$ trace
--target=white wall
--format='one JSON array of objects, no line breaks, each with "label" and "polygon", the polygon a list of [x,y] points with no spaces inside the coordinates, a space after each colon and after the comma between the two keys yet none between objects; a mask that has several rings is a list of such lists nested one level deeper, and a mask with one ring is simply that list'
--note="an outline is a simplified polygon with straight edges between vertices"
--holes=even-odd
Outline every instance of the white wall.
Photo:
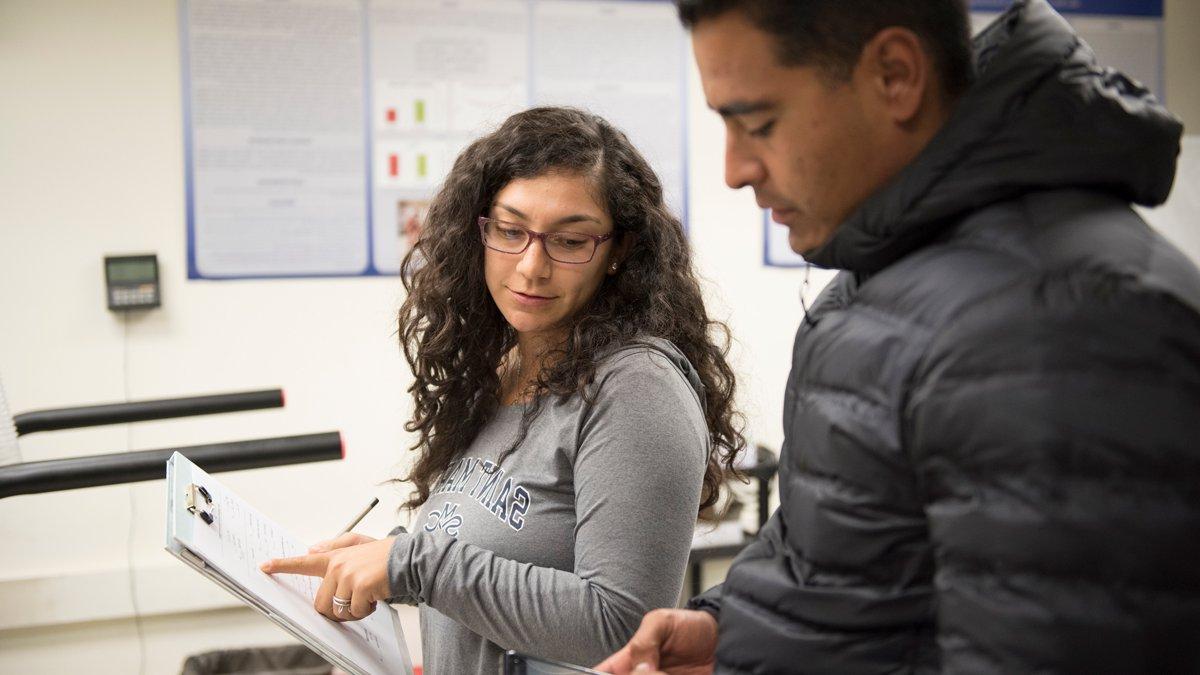
[{"label": "white wall", "polygon": [[1192,0],[1166,0],[1164,8],[1165,28],[1165,65],[1167,73],[1165,98],[1170,108],[1184,121],[1187,134],[1200,134],[1200,88],[1197,84],[1195,71],[1200,61],[1200,4]]},{"label": "white wall", "polygon": [[[225,480],[303,538],[318,539],[334,534],[375,493],[386,498],[362,528],[367,532],[386,533],[400,495],[376,484],[392,475],[407,440],[400,427],[409,410],[404,390],[410,380],[391,334],[400,288],[395,279],[202,283],[185,281],[180,67],[175,3],[168,0],[54,1],[0,2],[0,336],[0,373],[12,411],[117,400],[146,398],[282,386],[287,392],[287,409],[30,436],[20,442],[26,460],[342,429],[348,460],[225,475]],[[0,509],[0,672],[129,671],[139,648],[129,618],[133,602],[127,570],[133,562],[137,600],[144,613],[235,606],[231,598],[163,553],[163,483],[155,482],[4,499]],[[157,251],[163,277],[164,308],[123,321],[104,307],[102,258],[106,252]],[[224,614],[203,613],[186,621],[209,632],[192,647],[177,636],[153,652],[149,672],[176,671],[182,655],[222,641],[216,628],[229,621]],[[241,642],[248,624],[272,625],[248,615],[222,630],[230,643]],[[63,649],[83,633],[96,650]],[[7,630],[22,626],[50,626],[39,632]],[[87,630],[63,622],[100,621]]]},{"label": "white wall", "polygon": [[[0,0],[0,375],[13,411],[100,402],[282,386],[288,391],[287,409],[29,436],[20,442],[26,460],[342,429],[348,443],[347,461],[224,474],[221,479],[301,537],[319,539],[336,531],[373,494],[385,500],[359,530],[382,535],[391,524],[400,495],[395,488],[379,485],[405,460],[408,373],[395,344],[392,321],[401,293],[396,279],[186,282],[178,35],[175,2],[165,0]],[[132,613],[134,598],[143,616],[146,673],[175,672],[184,655],[213,647],[281,642],[283,634],[163,553],[163,485],[153,482],[0,500],[0,672],[132,673],[142,658]],[[782,437],[778,420],[793,331],[800,317],[798,271],[761,268],[761,217],[749,192],[730,192],[722,183],[722,132],[717,119],[705,109],[692,73],[690,170],[693,241],[713,312],[728,319],[738,338],[734,353],[753,436],[777,448]],[[104,308],[102,261],[104,253],[156,251],[163,275],[163,308],[123,321]],[[1196,30],[1181,34],[1178,25],[1195,26],[1200,6],[1187,0],[1168,0],[1168,95],[1191,125],[1200,123],[1199,90],[1189,69],[1200,61]],[[813,274],[814,292],[824,277]]]}]

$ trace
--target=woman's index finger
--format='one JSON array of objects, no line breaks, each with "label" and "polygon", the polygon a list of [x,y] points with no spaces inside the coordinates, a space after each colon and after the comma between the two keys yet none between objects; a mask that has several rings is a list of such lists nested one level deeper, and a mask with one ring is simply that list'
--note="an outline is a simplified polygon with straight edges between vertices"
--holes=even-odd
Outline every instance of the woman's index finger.
[{"label": "woman's index finger", "polygon": [[313,554],[293,557],[272,559],[260,564],[260,570],[268,574],[284,573],[291,574],[299,574],[318,577],[324,577],[328,566],[328,555],[323,553]]}]

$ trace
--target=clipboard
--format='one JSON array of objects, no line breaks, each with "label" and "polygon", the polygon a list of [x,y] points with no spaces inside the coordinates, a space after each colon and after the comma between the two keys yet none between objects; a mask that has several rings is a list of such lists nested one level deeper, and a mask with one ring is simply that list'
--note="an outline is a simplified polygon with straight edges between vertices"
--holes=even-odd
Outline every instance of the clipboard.
[{"label": "clipboard", "polygon": [[308,548],[176,451],[166,464],[167,506],[166,547],[167,551],[272,621],[336,666],[355,675],[413,674],[412,666],[396,609],[382,602],[370,616],[358,621],[338,623],[321,616],[312,606],[320,580],[302,575],[266,575],[257,566],[269,558],[305,555]]}]

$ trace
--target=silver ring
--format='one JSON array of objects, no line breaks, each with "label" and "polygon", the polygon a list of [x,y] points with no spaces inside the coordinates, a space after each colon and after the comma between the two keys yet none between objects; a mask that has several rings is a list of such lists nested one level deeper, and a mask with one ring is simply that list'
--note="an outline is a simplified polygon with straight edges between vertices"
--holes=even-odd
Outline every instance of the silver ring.
[{"label": "silver ring", "polygon": [[345,599],[335,596],[332,599],[332,603],[336,606],[346,608],[350,607],[351,603],[350,599]]},{"label": "silver ring", "polygon": [[343,612],[349,609],[345,606],[339,605],[335,605],[333,608],[336,615],[341,616]]}]

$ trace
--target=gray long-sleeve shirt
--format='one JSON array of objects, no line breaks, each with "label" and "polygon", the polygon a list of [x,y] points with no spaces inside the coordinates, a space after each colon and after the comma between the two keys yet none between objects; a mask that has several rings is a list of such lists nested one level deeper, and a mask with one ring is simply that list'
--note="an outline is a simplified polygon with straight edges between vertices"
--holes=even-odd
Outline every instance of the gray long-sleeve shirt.
[{"label": "gray long-sleeve shirt", "polygon": [[497,469],[493,463],[516,438],[522,414],[521,405],[502,407],[439,481],[419,513],[411,533],[398,534],[387,566],[395,602],[420,603],[425,672],[437,675],[497,672],[505,649],[584,664],[594,663],[626,643],[647,611],[677,603],[695,522],[708,446],[708,433],[702,410],[703,389],[689,363],[673,345],[661,340],[646,340],[611,353],[598,367],[593,404],[577,395],[564,402],[548,398],[523,444]]}]

